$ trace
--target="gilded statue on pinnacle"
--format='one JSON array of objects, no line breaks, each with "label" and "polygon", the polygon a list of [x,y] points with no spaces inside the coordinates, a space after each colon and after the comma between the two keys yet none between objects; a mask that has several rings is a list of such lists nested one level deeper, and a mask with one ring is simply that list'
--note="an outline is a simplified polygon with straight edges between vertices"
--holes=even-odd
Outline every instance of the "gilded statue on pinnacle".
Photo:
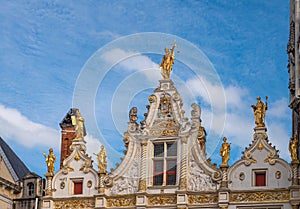
[{"label": "gilded statue on pinnacle", "polygon": [[255,121],[256,127],[265,127],[265,117],[266,111],[268,108],[267,101],[268,97],[266,95],[266,103],[264,103],[262,102],[260,97],[257,97],[257,104],[255,105],[250,106],[253,108]]},{"label": "gilded statue on pinnacle", "polygon": [[75,125],[75,132],[76,136],[74,140],[76,140],[83,139],[86,134],[85,128],[84,125],[84,117],[82,116],[81,115],[79,110],[77,109],[75,113],[76,114],[71,116],[72,124],[74,127]]},{"label": "gilded statue on pinnacle", "polygon": [[298,141],[297,134],[293,134],[295,135],[290,139],[289,145],[289,149],[292,161],[297,161],[298,159]]},{"label": "gilded statue on pinnacle", "polygon": [[224,136],[222,146],[220,150],[220,154],[222,158],[222,164],[220,165],[228,165],[228,162],[230,158],[230,145],[231,144],[227,143],[227,138],[225,137]]},{"label": "gilded statue on pinnacle", "polygon": [[166,47],[165,50],[165,55],[164,55],[162,60],[159,66],[161,67],[161,73],[164,79],[169,80],[170,78],[170,72],[172,71],[172,67],[174,63],[175,53],[174,55],[174,50],[176,46],[176,43],[175,40],[170,50]]},{"label": "gilded statue on pinnacle", "polygon": [[54,164],[56,160],[56,158],[53,152],[53,150],[51,147],[49,150],[49,153],[47,157],[46,152],[43,152],[43,156],[44,155],[48,170],[49,175],[50,174],[53,174],[54,172]]},{"label": "gilded statue on pinnacle", "polygon": [[101,148],[99,153],[97,154],[93,153],[96,155],[98,162],[98,168],[100,173],[106,173],[107,167],[107,155],[105,150],[104,145],[101,145]]}]

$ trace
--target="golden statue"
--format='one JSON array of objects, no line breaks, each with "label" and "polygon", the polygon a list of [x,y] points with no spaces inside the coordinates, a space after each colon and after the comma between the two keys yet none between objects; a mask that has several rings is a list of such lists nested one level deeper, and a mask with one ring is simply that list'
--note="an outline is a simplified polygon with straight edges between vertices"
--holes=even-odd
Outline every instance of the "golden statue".
[{"label": "golden statue", "polygon": [[223,138],[223,142],[220,152],[220,154],[222,158],[222,164],[220,165],[228,165],[228,162],[230,158],[230,144],[226,142],[227,140],[227,138],[225,137]]},{"label": "golden statue", "polygon": [[82,117],[79,110],[77,108],[74,116],[73,114],[71,117],[73,127],[74,126],[75,126],[75,130],[76,136],[74,140],[83,139],[86,134],[85,128],[84,125],[84,117]]},{"label": "golden statue", "polygon": [[101,149],[99,153],[97,154],[93,153],[97,156],[98,164],[98,166],[99,172],[104,173],[106,172],[107,168],[107,156],[106,152],[104,148],[104,145],[101,145]]},{"label": "golden statue", "polygon": [[297,161],[298,159],[298,141],[297,134],[294,134],[294,137],[290,139],[289,145],[289,149],[291,156],[292,161]]},{"label": "golden statue", "polygon": [[165,51],[165,55],[164,55],[162,60],[159,66],[161,67],[161,73],[164,79],[170,79],[170,72],[172,71],[172,67],[174,63],[174,59],[175,57],[174,53],[174,49],[176,45],[176,41],[174,41],[172,48],[169,50],[166,46]]},{"label": "golden statue", "polygon": [[268,108],[267,101],[268,97],[266,95],[266,102],[265,104],[262,102],[260,97],[257,97],[257,104],[255,105],[251,105],[251,107],[252,107],[254,111],[254,115],[256,127],[265,127],[265,122],[264,124],[265,119],[265,115],[266,111]]},{"label": "golden statue", "polygon": [[51,148],[50,147],[48,156],[46,156],[46,152],[43,152],[43,156],[44,155],[46,160],[45,160],[47,165],[48,171],[49,174],[53,174],[54,172],[54,164],[56,160],[56,158],[53,152],[53,149]]}]

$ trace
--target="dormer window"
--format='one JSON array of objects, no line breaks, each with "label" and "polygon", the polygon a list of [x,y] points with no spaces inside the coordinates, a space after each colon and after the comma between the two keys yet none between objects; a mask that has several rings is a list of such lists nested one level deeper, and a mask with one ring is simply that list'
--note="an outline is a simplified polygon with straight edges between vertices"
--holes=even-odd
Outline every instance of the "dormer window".
[{"label": "dormer window", "polygon": [[154,143],[153,165],[153,185],[156,186],[161,185],[159,186],[168,185],[175,185],[176,183],[177,158],[177,143],[173,141],[171,142],[162,142]]},{"label": "dormer window", "polygon": [[28,196],[30,196],[34,195],[34,184],[31,182],[27,184],[28,194]]}]

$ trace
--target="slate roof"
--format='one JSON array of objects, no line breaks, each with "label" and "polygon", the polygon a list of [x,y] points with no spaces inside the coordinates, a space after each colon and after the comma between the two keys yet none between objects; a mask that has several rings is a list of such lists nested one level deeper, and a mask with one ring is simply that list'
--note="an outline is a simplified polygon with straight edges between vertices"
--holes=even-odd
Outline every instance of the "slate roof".
[{"label": "slate roof", "polygon": [[0,137],[0,154],[2,157],[10,172],[13,177],[14,181],[22,181],[23,177],[29,172],[30,172],[26,165],[23,162],[15,153],[4,140]]}]

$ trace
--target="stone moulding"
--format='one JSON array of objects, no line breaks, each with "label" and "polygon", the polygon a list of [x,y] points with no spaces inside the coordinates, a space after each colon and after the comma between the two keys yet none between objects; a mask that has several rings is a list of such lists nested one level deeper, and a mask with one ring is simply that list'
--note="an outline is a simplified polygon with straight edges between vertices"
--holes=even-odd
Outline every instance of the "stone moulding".
[{"label": "stone moulding", "polygon": [[177,202],[177,196],[175,195],[170,195],[162,194],[164,195],[154,196],[149,196],[148,199],[148,205],[175,205]]},{"label": "stone moulding", "polygon": [[277,191],[273,190],[275,191],[270,191],[242,192],[231,192],[230,195],[230,202],[240,202],[238,203],[244,202],[248,202],[246,203],[253,202],[288,202],[290,199],[290,194],[289,190],[281,190]]},{"label": "stone moulding", "polygon": [[86,198],[75,198],[65,199],[55,200],[54,203],[54,209],[67,209],[71,208],[76,209],[83,209],[81,208],[90,209],[94,209],[95,207],[95,199],[93,198],[88,198],[84,197]]},{"label": "stone moulding", "polygon": [[202,204],[213,204],[213,203],[217,204],[218,202],[218,194],[214,193],[215,194],[194,194],[188,195],[188,203],[189,205]]},{"label": "stone moulding", "polygon": [[113,196],[106,199],[107,207],[113,207],[111,208],[118,207],[122,207],[135,206],[136,204],[136,196],[134,195],[127,196],[121,195],[123,196]]}]

